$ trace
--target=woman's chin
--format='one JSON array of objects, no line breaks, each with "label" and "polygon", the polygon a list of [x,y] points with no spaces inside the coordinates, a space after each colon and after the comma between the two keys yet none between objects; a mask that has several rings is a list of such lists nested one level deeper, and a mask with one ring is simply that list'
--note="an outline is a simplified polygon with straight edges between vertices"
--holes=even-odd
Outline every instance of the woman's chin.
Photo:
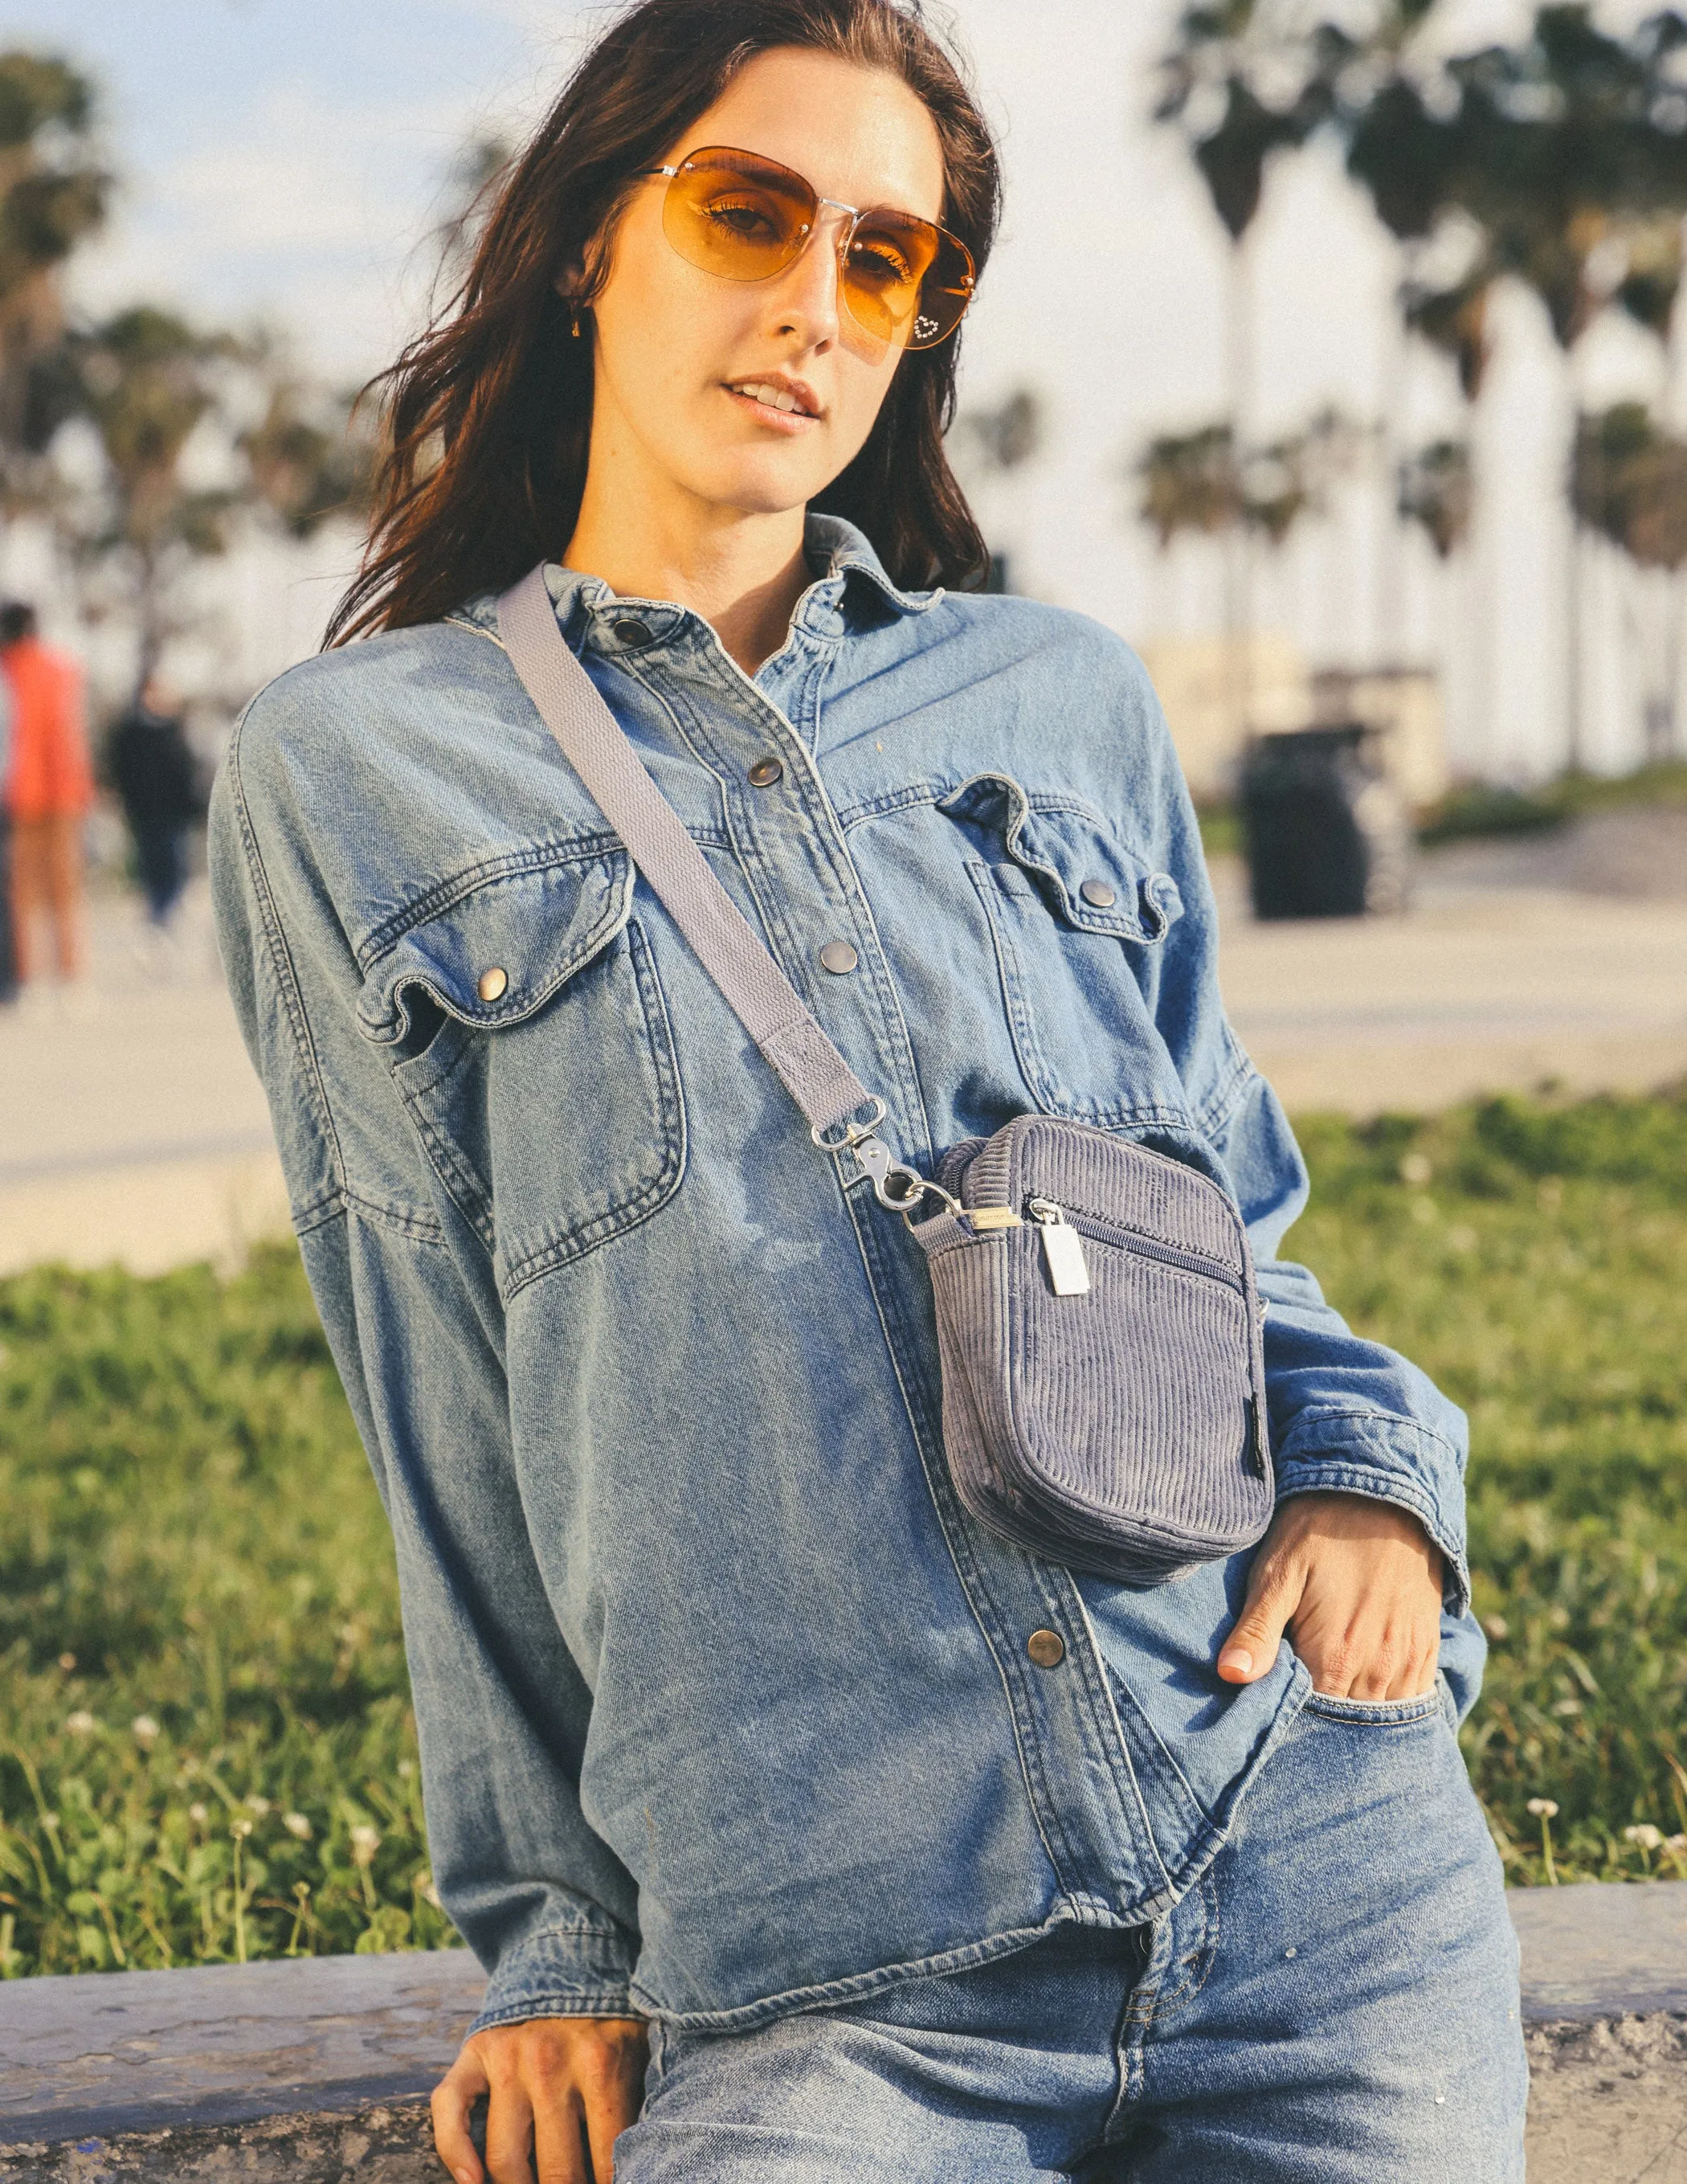
[{"label": "woman's chin", "polygon": [[832,471],[811,460],[778,460],[782,450],[760,449],[746,451],[735,460],[709,465],[705,476],[691,488],[724,513],[749,517],[774,517],[799,512],[830,482]]}]

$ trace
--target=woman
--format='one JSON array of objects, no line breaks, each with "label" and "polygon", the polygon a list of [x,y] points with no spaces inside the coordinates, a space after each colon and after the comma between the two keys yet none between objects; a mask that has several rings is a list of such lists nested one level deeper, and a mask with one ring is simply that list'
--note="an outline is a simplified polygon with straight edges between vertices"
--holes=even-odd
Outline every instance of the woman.
[{"label": "woman", "polygon": [[[234,739],[214,807],[214,874],[229,974],[274,1111],[305,1260],[393,1524],[437,1885],[489,1975],[484,2008],[433,2105],[438,2151],[462,2184],[661,2180],[1512,2177],[1522,2173],[1516,1965],[1497,1868],[1452,1735],[1481,1664],[1462,1556],[1462,1420],[1404,1360],[1354,1338],[1276,1245],[1304,1203],[1304,1175],[1281,1112],[1224,1027],[1199,838],[1159,712],[1133,656],[1096,626],[1023,601],[949,594],[983,556],[943,454],[960,314],[989,249],[997,198],[993,148],[960,77],[916,15],[885,0],[645,0],[603,36],[504,187],[456,312],[396,367],[385,499],[333,649],[261,695]],[[943,1149],[1038,1108],[1120,1131],[1222,1178],[1247,1217],[1266,1294],[1278,1516],[1261,1551],[1135,1591],[1031,1557],[965,1515],[944,1466],[929,1279],[851,1157],[821,1151],[548,735],[498,641],[495,595],[542,560],[560,627],[666,797],[928,1175]],[[484,2171],[467,2125],[489,2092]]]}]

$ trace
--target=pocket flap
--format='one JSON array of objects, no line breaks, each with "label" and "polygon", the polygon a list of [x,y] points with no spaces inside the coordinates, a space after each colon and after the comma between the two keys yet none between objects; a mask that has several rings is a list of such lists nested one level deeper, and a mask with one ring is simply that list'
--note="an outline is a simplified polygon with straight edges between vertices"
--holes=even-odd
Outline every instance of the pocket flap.
[{"label": "pocket flap", "polygon": [[1157,872],[1127,846],[1102,815],[1072,803],[1036,800],[1016,782],[1005,775],[984,774],[972,778],[938,806],[949,816],[1003,829],[1004,845],[1013,862],[1040,880],[1055,908],[1077,929],[1148,943],[1161,941],[1183,910],[1180,891],[1170,873]]},{"label": "pocket flap", "polygon": [[627,923],[635,878],[629,857],[619,850],[446,883],[447,900],[435,907],[430,897],[396,933],[385,936],[372,961],[368,961],[358,1014],[369,1038],[382,1044],[402,1039],[410,1027],[406,989],[420,986],[445,1012],[471,1026],[488,1029],[519,1022],[536,1011]]}]

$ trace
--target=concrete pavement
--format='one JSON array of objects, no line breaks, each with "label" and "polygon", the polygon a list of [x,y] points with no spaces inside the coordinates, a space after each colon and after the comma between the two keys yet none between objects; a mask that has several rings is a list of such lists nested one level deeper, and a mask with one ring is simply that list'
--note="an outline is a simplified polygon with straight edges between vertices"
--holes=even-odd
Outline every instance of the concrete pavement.
[{"label": "concrete pavement", "polygon": [[[1248,917],[1239,866],[1215,863],[1222,933],[1221,979],[1236,1028],[1293,1110],[1433,1109],[1472,1095],[1554,1081],[1572,1090],[1644,1089],[1687,1075],[1687,812],[1611,813],[1569,833],[1508,844],[1467,844],[1425,857],[1414,907],[1400,918],[1259,926]],[[57,1257],[87,1266],[115,1259],[144,1273],[202,1257],[233,1264],[255,1237],[286,1231],[286,1204],[263,1096],[238,1039],[215,959],[203,883],[194,883],[169,948],[155,949],[128,900],[105,897],[93,912],[93,976],[75,1008],[0,1011],[0,1272]]]}]

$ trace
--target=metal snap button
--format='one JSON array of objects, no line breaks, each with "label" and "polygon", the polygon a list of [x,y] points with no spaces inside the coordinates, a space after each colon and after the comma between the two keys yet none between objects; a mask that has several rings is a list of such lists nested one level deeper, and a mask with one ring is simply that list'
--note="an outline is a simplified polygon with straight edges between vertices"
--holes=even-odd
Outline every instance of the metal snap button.
[{"label": "metal snap button", "polygon": [[1065,1658],[1066,1649],[1064,1641],[1057,1632],[1045,1628],[1033,1631],[1027,1642],[1027,1652],[1032,1662],[1040,1669],[1050,1669],[1060,1665]]},{"label": "metal snap button", "polygon": [[821,950],[819,959],[823,967],[831,973],[840,975],[852,972],[859,963],[857,950],[845,940],[834,940],[825,944]]},{"label": "metal snap button", "polygon": [[507,972],[500,967],[492,967],[482,973],[477,983],[477,991],[483,1002],[493,1003],[501,998],[507,989],[509,983]]},{"label": "metal snap button", "polygon": [[777,757],[769,756],[758,760],[749,767],[747,777],[752,785],[760,788],[774,785],[782,779],[784,770],[782,761]]},{"label": "metal snap button", "polygon": [[1115,889],[1105,881],[1092,878],[1083,883],[1080,890],[1083,899],[1092,906],[1100,909],[1108,909],[1115,904],[1116,899]]},{"label": "metal snap button", "polygon": [[612,625],[613,632],[619,641],[630,646],[643,646],[651,641],[652,633],[648,625],[639,619],[630,618],[617,619]]}]

